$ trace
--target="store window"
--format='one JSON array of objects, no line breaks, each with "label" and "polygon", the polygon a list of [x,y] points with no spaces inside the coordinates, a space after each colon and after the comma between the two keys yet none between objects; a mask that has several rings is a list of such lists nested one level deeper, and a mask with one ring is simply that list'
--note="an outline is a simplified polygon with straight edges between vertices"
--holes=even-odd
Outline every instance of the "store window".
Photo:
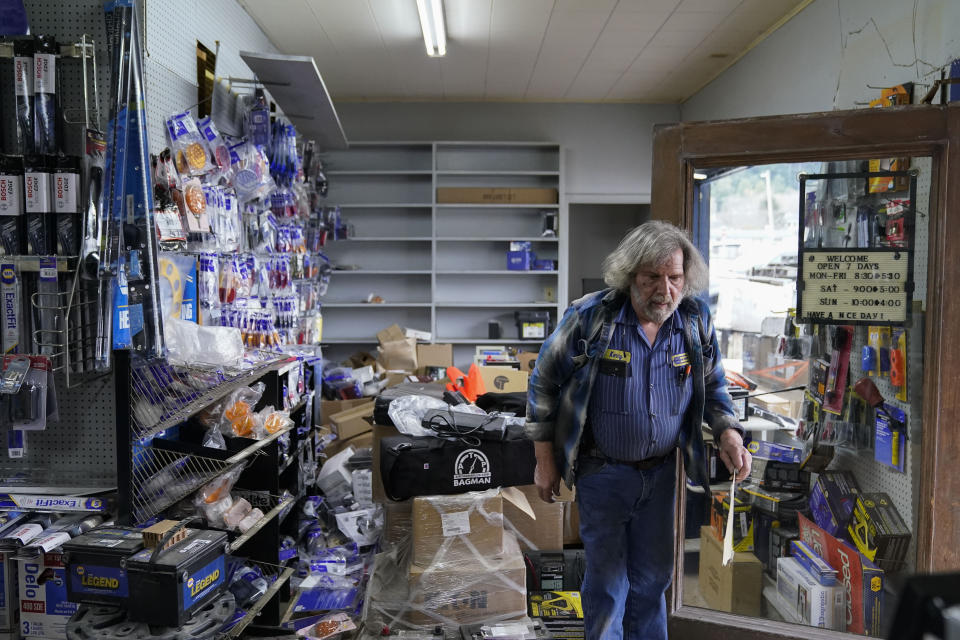
[{"label": "store window", "polygon": [[[730,384],[754,459],[751,475],[730,497],[731,478],[708,445],[713,499],[688,487],[684,500],[685,540],[681,583],[683,605],[872,636],[887,629],[897,601],[896,583],[916,569],[922,418],[923,325],[925,308],[931,172],[930,157],[698,169],[695,173],[694,233],[710,265],[710,299]],[[732,508],[733,561],[723,565],[723,550]]]}]

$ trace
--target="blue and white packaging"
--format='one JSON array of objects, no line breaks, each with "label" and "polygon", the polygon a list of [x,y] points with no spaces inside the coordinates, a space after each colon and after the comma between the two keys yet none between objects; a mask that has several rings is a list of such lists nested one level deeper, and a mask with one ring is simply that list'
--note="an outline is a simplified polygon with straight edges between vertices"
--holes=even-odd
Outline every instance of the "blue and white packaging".
[{"label": "blue and white packaging", "polygon": [[825,560],[816,553],[810,546],[803,542],[798,540],[791,541],[791,557],[796,558],[812,578],[813,577],[820,584],[824,586],[832,586],[838,584],[838,572],[827,564]]},{"label": "blue and white packaging", "polygon": [[804,568],[796,558],[779,558],[777,565],[777,591],[784,604],[792,609],[801,622],[811,626],[839,631],[846,631],[846,598],[843,585],[824,586],[818,583]]}]

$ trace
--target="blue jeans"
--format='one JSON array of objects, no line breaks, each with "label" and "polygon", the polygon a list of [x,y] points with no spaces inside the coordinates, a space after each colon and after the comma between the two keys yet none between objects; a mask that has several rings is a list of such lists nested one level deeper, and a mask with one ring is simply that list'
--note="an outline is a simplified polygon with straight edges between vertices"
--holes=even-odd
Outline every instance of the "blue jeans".
[{"label": "blue jeans", "polygon": [[672,580],[675,531],[674,509],[675,493],[675,459],[672,455],[667,462],[651,470],[641,471],[628,466],[590,457],[581,457],[577,467],[576,494],[580,516],[580,532],[586,555],[586,570],[581,592],[584,608],[587,640],[667,640],[665,592]]}]

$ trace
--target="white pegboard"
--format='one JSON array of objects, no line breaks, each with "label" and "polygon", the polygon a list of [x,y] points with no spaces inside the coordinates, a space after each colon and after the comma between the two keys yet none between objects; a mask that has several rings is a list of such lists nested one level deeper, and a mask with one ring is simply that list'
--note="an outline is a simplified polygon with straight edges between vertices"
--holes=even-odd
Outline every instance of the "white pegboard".
[{"label": "white pegboard", "polygon": [[[884,492],[889,494],[902,517],[914,533],[907,555],[905,571],[910,572],[915,569],[916,557],[917,505],[920,499],[919,490],[923,430],[922,417],[924,355],[923,348],[925,312],[914,311],[907,329],[907,365],[908,403],[895,400],[896,390],[890,383],[890,377],[876,377],[872,379],[887,402],[902,409],[906,414],[909,433],[904,474],[874,460],[873,451],[856,453],[842,449],[831,467],[853,471],[862,490],[866,492]],[[912,167],[918,171],[913,262],[914,290],[914,308],[926,309],[926,291],[928,260],[930,195],[932,162],[929,157],[912,159]],[[851,383],[861,376],[859,354],[866,341],[866,327],[858,327],[851,353]]]},{"label": "white pegboard", "polygon": [[217,51],[216,42],[220,43],[216,72],[218,77],[252,78],[253,74],[239,56],[241,50],[272,53],[280,53],[253,20],[235,0],[145,0],[145,82],[146,86],[149,150],[155,153],[167,146],[163,122],[171,115],[192,107],[197,103],[196,58],[196,46],[197,40],[212,51]]}]

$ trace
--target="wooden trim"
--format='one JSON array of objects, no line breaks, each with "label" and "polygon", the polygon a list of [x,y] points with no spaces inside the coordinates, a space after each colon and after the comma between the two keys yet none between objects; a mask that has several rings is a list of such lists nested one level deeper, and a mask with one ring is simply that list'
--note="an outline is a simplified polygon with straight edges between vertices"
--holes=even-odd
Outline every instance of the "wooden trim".
[{"label": "wooden trim", "polygon": [[[917,507],[917,570],[921,572],[960,570],[960,475],[954,471],[960,456],[960,429],[956,428],[954,417],[960,413],[960,387],[951,379],[960,373],[960,224],[949,220],[949,212],[960,212],[960,188],[949,188],[960,183],[960,106],[910,106],[902,107],[698,123],[685,123],[658,127],[654,134],[652,190],[652,216],[689,228],[692,224],[693,168],[899,156],[930,156],[933,160],[930,214],[929,264],[924,337],[923,426],[921,448],[921,469],[917,470],[921,500]],[[682,597],[674,592],[669,601],[671,638],[702,637],[765,640],[776,638],[835,638],[844,634],[682,606]],[[682,548],[679,544],[675,581],[682,580]]]}]

